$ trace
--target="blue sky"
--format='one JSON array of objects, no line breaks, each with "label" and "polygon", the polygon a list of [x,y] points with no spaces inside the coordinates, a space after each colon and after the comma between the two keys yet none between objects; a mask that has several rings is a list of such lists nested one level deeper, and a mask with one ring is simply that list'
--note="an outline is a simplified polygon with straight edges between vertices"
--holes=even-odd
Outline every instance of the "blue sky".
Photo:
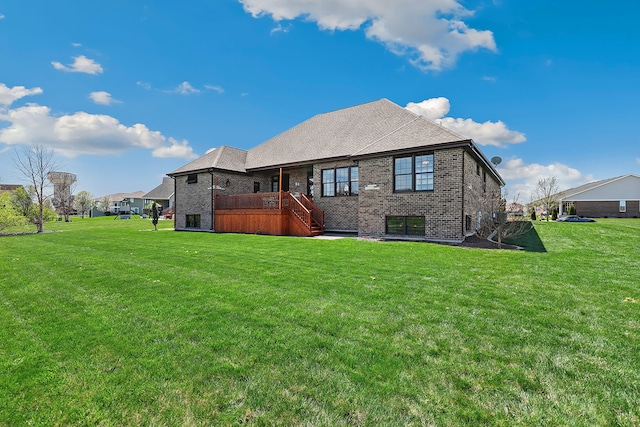
[{"label": "blue sky", "polygon": [[501,0],[467,1],[443,0],[191,0],[187,2],[128,0],[0,1],[0,183],[21,182],[12,161],[14,149],[35,143],[54,150],[60,169],[78,174],[76,191],[87,190],[97,196],[119,192],[148,191],[160,183],[164,175],[214,147],[225,145],[248,149],[317,114],[385,98],[476,140],[487,157],[500,156],[503,160],[498,169],[506,181],[510,200],[519,194],[519,201],[527,202],[538,178],[556,175],[562,189],[629,173],[640,174],[640,128],[638,124],[640,89],[640,32],[636,31],[640,2],[633,0],[602,2],[570,0]]}]

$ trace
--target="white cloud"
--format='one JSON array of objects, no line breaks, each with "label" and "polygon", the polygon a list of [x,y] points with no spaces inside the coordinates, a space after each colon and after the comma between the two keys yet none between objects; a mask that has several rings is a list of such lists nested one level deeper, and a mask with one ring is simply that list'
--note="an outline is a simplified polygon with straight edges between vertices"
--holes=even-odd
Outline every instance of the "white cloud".
[{"label": "white cloud", "polygon": [[185,81],[184,81],[175,88],[172,92],[178,93],[184,95],[188,95],[194,93],[198,93],[201,91],[200,90],[193,87],[189,82]]},{"label": "white cloud", "polygon": [[5,15],[1,14],[0,15],[0,20],[4,19],[5,17]]},{"label": "white cloud", "polygon": [[225,92],[224,88],[220,87],[222,86],[215,85],[211,85],[207,84],[203,87],[205,87],[205,89],[210,90],[217,92],[221,94]]},{"label": "white cloud", "polygon": [[154,157],[171,157],[192,158],[196,157],[186,140],[179,142],[173,138],[168,138],[157,131],[152,131],[142,124],[135,124],[129,127],[122,124],[114,117],[80,112],[69,115],[56,116],[52,115],[49,107],[32,104],[23,107],[10,110],[0,118],[10,122],[10,126],[0,129],[0,142],[9,145],[18,145],[35,141],[64,156],[73,157],[83,154],[96,155],[104,155],[117,154],[129,149],[135,148],[150,149]]},{"label": "white cloud", "polygon": [[0,83],[0,105],[4,105],[6,106],[10,105],[15,101],[23,97],[33,95],[40,94],[44,91],[39,87],[28,89],[23,86],[15,86],[11,88],[7,87],[4,83]]},{"label": "white cloud", "polygon": [[427,118],[431,120],[436,120],[445,116],[450,110],[450,103],[448,99],[443,97],[439,97],[437,98],[432,98],[418,103],[410,102],[407,104],[406,108],[416,114]]},{"label": "white cloud", "polygon": [[526,136],[522,133],[517,131],[509,130],[503,121],[499,121],[495,122],[487,121],[483,123],[478,123],[471,119],[444,117],[450,111],[450,103],[448,99],[443,97],[429,99],[418,103],[411,102],[407,104],[406,108],[414,113],[425,117],[463,136],[473,139],[477,144],[485,146],[488,145],[499,147],[503,147],[509,144],[514,144],[526,141]]},{"label": "white cloud", "polygon": [[272,35],[280,32],[284,33],[288,33],[290,31],[291,27],[290,25],[288,26],[284,26],[280,23],[279,23],[271,30],[270,34]]},{"label": "white cloud", "polygon": [[316,22],[321,29],[330,31],[363,30],[368,38],[382,43],[395,54],[407,56],[412,64],[423,70],[440,70],[454,65],[459,55],[467,51],[475,51],[481,48],[497,51],[492,31],[469,28],[462,20],[474,13],[463,6],[459,0],[403,0],[399,2],[384,0],[239,0],[243,5],[245,11],[256,17],[268,15],[275,21],[292,20],[302,17],[308,21]]},{"label": "white cloud", "polygon": [[636,157],[636,161],[639,165],[640,163],[640,157],[638,157],[637,159]]},{"label": "white cloud", "polygon": [[52,64],[55,69],[67,72],[77,72],[91,74],[93,75],[102,73],[103,69],[101,65],[93,60],[83,55],[80,55],[73,58],[74,60],[73,64],[65,65],[57,61],[53,61]]},{"label": "white cloud", "polygon": [[481,123],[476,122],[471,119],[453,118],[448,117],[441,119],[435,121],[441,125],[462,135],[470,138],[480,145],[486,146],[487,145],[499,147],[504,147],[508,144],[514,144],[526,141],[525,135],[521,132],[509,130],[505,124],[501,121],[494,122],[488,121]]},{"label": "white cloud", "polygon": [[188,159],[198,157],[194,155],[193,150],[188,144],[187,140],[178,141],[170,136],[167,141],[171,144],[168,146],[162,146],[157,148],[153,150],[152,155],[159,158],[184,158]]},{"label": "white cloud", "polygon": [[150,84],[146,82],[141,81],[137,81],[136,84],[144,89],[149,90],[152,88],[151,84]]},{"label": "white cloud", "polygon": [[80,47],[83,45],[80,43],[72,43],[71,45],[74,47]]},{"label": "white cloud", "polygon": [[509,201],[519,194],[519,203],[526,203],[530,201],[532,196],[535,192],[538,180],[544,177],[556,177],[560,191],[576,187],[595,180],[592,174],[585,175],[578,170],[562,163],[555,163],[548,165],[543,165],[535,163],[527,164],[520,158],[515,158],[507,160],[497,167],[499,173],[507,183]]},{"label": "white cloud", "polygon": [[122,102],[111,97],[111,94],[105,91],[97,91],[95,92],[91,92],[89,96],[89,98],[93,100],[96,104],[107,105],[111,105],[114,103],[118,103]]}]

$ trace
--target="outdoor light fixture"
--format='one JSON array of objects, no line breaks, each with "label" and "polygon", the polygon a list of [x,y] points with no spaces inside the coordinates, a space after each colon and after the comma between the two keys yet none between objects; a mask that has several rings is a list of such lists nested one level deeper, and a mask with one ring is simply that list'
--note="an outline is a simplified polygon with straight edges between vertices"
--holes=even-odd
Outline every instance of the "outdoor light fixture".
[{"label": "outdoor light fixture", "polygon": [[227,183],[225,183],[227,187],[230,185],[230,181],[227,177],[226,182]]}]

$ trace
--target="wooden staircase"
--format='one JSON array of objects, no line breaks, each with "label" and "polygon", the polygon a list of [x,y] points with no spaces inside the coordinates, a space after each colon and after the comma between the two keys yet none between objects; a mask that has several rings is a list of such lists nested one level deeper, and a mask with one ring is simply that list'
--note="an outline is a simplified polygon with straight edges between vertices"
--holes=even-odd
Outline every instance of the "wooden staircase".
[{"label": "wooden staircase", "polygon": [[324,232],[324,212],[317,207],[306,195],[301,194],[299,199],[294,196],[290,193],[285,193],[287,202],[282,204],[288,207],[292,217],[302,225],[308,233],[308,236],[313,236],[322,235]]}]

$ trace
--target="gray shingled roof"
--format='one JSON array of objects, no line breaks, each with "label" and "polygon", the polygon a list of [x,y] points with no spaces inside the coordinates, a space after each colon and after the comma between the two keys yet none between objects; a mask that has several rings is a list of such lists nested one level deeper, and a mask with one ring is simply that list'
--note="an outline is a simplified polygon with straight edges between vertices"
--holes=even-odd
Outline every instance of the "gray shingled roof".
[{"label": "gray shingled roof", "polygon": [[221,146],[211,151],[199,158],[175,170],[167,175],[177,175],[190,172],[205,171],[209,169],[218,169],[246,173],[245,164],[247,155],[247,151],[227,146]]},{"label": "gray shingled roof", "polygon": [[160,200],[164,199],[168,200],[174,192],[174,181],[172,178],[164,177],[163,178],[162,184],[156,187],[149,192],[144,195],[143,199],[156,200]]},{"label": "gray shingled roof", "polygon": [[223,169],[240,172],[248,170],[267,169],[291,165],[307,164],[330,159],[353,158],[425,148],[459,143],[471,146],[476,154],[483,159],[489,169],[502,181],[493,167],[470,139],[462,136],[408,110],[386,99],[381,99],[376,101],[317,115],[299,124],[247,151],[223,146],[170,173],[169,176],[213,169]]},{"label": "gray shingled roof", "polygon": [[376,101],[318,115],[284,132],[248,151],[246,169],[258,169],[291,164],[309,163],[314,161],[396,151],[458,141],[469,141],[463,137],[411,112],[386,99]]}]

